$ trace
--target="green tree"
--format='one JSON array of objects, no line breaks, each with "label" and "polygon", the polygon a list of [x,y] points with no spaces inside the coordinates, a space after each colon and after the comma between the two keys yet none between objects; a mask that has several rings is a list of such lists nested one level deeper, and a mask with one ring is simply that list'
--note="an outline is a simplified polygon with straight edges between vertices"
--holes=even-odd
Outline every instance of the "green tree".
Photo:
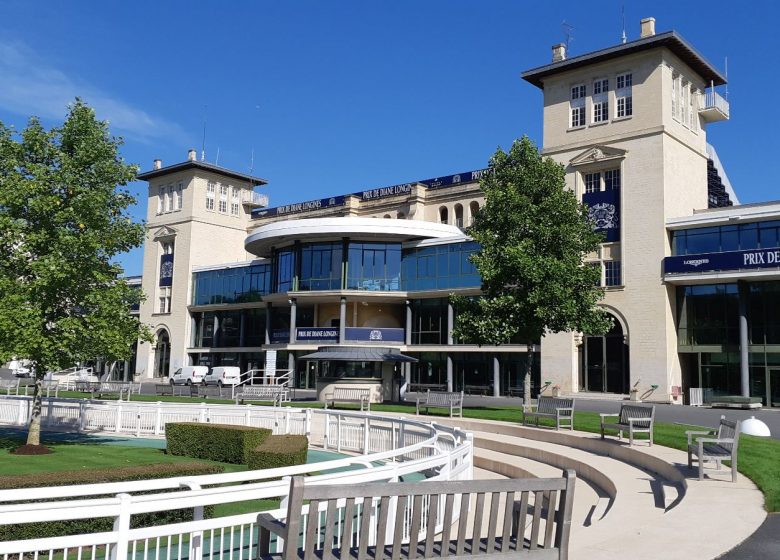
[{"label": "green tree", "polygon": [[64,125],[46,130],[34,116],[20,135],[0,122],[0,363],[14,356],[31,360],[36,379],[27,445],[40,445],[41,383],[45,373],[73,366],[76,362],[100,357],[108,360],[125,359],[130,356],[132,343],[139,338],[150,339],[149,333],[130,313],[130,306],[139,301],[140,294],[123,280],[121,267],[112,261],[114,257],[140,245],[144,237],[143,226],[131,220],[127,209],[136,201],[123,186],[134,179],[137,168],[125,163],[119,153],[120,139],[110,136],[107,123],[97,120],[93,110],[78,99],[70,106]]},{"label": "green tree", "polygon": [[483,296],[478,298],[451,297],[458,314],[454,334],[461,341],[482,345],[506,344],[512,338],[528,341],[529,354],[524,382],[524,403],[529,404],[533,353],[529,350],[540,341],[545,332],[579,331],[603,335],[612,325],[606,314],[597,304],[604,294],[598,286],[600,274],[596,268],[582,264],[586,255],[597,250],[602,238],[587,217],[587,210],[565,186],[564,168],[549,158],[541,156],[533,142],[525,136],[514,142],[508,154],[499,148],[490,160],[489,169],[481,181],[486,203],[478,211],[468,233],[481,247],[471,258],[481,276]]}]

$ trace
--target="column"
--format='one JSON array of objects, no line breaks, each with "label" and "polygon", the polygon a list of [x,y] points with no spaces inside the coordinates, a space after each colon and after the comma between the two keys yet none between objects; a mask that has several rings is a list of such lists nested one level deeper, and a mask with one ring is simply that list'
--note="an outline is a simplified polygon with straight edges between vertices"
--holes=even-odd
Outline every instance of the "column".
[{"label": "column", "polygon": [[494,355],[493,360],[493,397],[500,397],[500,365],[498,357]]},{"label": "column", "polygon": [[347,302],[345,297],[341,297],[340,302],[340,310],[339,333],[339,344],[344,344],[345,340],[346,315],[347,309]]},{"label": "column", "polygon": [[296,341],[296,326],[297,304],[297,299],[293,298],[289,300],[290,308],[290,318],[289,341],[290,344],[294,344]]},{"label": "column", "polygon": [[265,343],[266,345],[271,343],[271,329],[272,323],[271,319],[272,307],[272,303],[268,302],[266,305],[265,328]]},{"label": "column", "polygon": [[412,326],[413,322],[411,302],[410,300],[406,300],[406,323],[405,340],[405,344],[408,346],[412,344]]},{"label": "column", "polygon": [[244,348],[245,344],[245,332],[246,328],[245,323],[245,310],[239,311],[240,315],[240,325],[239,346]]},{"label": "column", "polygon": [[743,397],[750,397],[749,371],[749,351],[748,328],[748,312],[747,314],[749,290],[748,285],[744,282],[738,282],[739,333],[740,349],[740,369],[741,393]]},{"label": "column", "polygon": [[220,328],[219,313],[214,313],[213,334],[212,343],[212,347],[219,347],[221,335]]},{"label": "column", "polygon": [[[452,333],[454,325],[454,310],[452,304],[448,302],[447,311],[447,346],[453,346],[453,338]],[[453,379],[453,362],[450,353],[451,349],[449,347],[447,357],[447,390],[451,392],[454,386]]]},{"label": "column", "polygon": [[295,381],[295,357],[293,352],[289,350],[288,355],[288,365],[290,384],[290,388],[294,388],[296,386]]},{"label": "column", "polygon": [[453,391],[454,384],[453,381],[453,362],[451,357],[448,353],[447,358],[447,390],[451,392]]}]

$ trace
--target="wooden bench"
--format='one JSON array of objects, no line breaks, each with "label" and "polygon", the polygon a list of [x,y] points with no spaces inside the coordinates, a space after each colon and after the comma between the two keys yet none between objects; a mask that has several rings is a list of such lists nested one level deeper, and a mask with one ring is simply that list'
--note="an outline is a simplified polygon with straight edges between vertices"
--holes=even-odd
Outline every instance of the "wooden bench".
[{"label": "wooden bench", "polygon": [[222,387],[215,385],[208,385],[204,386],[198,386],[197,391],[198,397],[207,398],[215,398],[219,399],[226,398],[230,399],[232,396],[231,387],[228,386]]},{"label": "wooden bench", "polygon": [[13,390],[13,395],[18,395],[19,383],[19,379],[0,379],[0,390],[5,390],[6,395],[11,395]]},{"label": "wooden bench", "polygon": [[416,414],[419,415],[421,409],[425,409],[426,414],[430,408],[442,408],[449,409],[450,418],[456,416],[462,417],[462,413],[464,392],[432,392],[429,390],[423,395],[417,395]]},{"label": "wooden bench", "polygon": [[[640,406],[636,405],[622,404],[618,414],[610,413],[604,413],[600,414],[601,426],[601,438],[604,439],[604,433],[605,429],[617,430],[619,439],[622,439],[623,431],[628,431],[629,435],[629,444],[633,445],[634,433],[648,433],[650,447],[653,442],[654,406]],[[606,419],[610,417],[618,417],[618,422],[608,422]]]},{"label": "wooden bench", "polygon": [[[692,469],[692,457],[696,456],[698,463],[698,479],[703,480],[704,462],[709,461],[714,461],[718,470],[720,470],[722,461],[727,460],[731,461],[732,482],[737,482],[737,468],[738,446],[740,431],[740,421],[728,421],[722,417],[717,428],[705,431],[686,431],[688,442],[688,466]],[[706,437],[697,437],[695,443],[692,442],[692,436],[699,435]]]},{"label": "wooden bench", "polygon": [[156,383],[155,386],[155,395],[162,396],[174,396],[174,388],[171,384]]},{"label": "wooden bench", "polygon": [[244,385],[235,393],[235,400],[236,404],[242,403],[248,401],[269,401],[273,402],[274,406],[281,406],[282,402],[289,401],[288,388],[282,385]]},{"label": "wooden bench", "polygon": [[370,400],[371,390],[367,388],[347,387],[334,387],[332,392],[325,399],[325,408],[328,408],[328,404],[330,403],[331,408],[335,408],[335,403],[349,403],[360,404],[360,410],[363,411],[365,406],[366,410],[370,413]]},{"label": "wooden bench", "polygon": [[[489,556],[511,558],[567,559],[576,476],[573,470],[568,470],[559,478],[440,481],[322,485],[305,483],[302,476],[292,477],[285,521],[276,520],[269,512],[258,514],[258,558],[305,559],[381,559]],[[277,555],[270,555],[272,534],[276,536]],[[309,512],[317,511],[317,522],[311,522]]]},{"label": "wooden bench", "polygon": [[536,405],[530,405],[529,409],[523,409],[523,424],[526,425],[527,418],[535,418],[537,428],[539,425],[539,418],[545,418],[555,419],[556,424],[556,430],[559,430],[564,423],[568,423],[567,427],[573,431],[574,398],[568,398],[540,396]]},{"label": "wooden bench", "polygon": [[77,381],[75,384],[75,390],[79,392],[86,392],[91,393],[92,398],[96,397],[100,398],[104,395],[118,395],[120,401],[124,395],[128,396],[126,400],[130,400],[130,396],[134,391],[133,384],[124,382],[101,382]]}]

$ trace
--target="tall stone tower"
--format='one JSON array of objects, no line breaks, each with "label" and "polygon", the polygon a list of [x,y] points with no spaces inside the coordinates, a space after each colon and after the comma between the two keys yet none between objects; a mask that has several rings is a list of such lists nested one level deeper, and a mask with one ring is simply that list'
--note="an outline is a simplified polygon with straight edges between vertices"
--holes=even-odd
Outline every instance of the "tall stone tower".
[{"label": "tall stone tower", "polygon": [[567,186],[587,205],[605,239],[598,252],[588,257],[589,264],[600,268],[606,293],[603,305],[615,319],[615,328],[604,338],[566,332],[545,337],[542,346],[542,379],[554,380],[565,390],[626,394],[634,386],[654,400],[668,400],[673,387],[681,384],[675,325],[675,291],[662,282],[662,262],[671,249],[665,221],[708,207],[706,124],[728,118],[728,105],[712,88],[726,83],[724,77],[675,31],[656,34],[654,18],[642,19],[640,39],[568,59],[564,45],[554,45],[552,63],[523,73],[524,79],[544,91],[543,152],[565,166]]},{"label": "tall stone tower", "polygon": [[160,160],[155,160],[153,169],[137,177],[149,182],[142,287],[146,300],[140,305],[140,321],[153,327],[156,342],[139,344],[136,371],[141,378],[161,377],[188,363],[186,348],[190,346],[191,328],[188,312],[192,289],[190,282],[192,267],[219,262],[244,261],[251,257],[244,251],[244,243],[253,208],[267,206],[267,197],[254,191],[254,187],[267,184],[265,180],[197,160],[196,150],[189,150],[187,161],[165,167]]}]

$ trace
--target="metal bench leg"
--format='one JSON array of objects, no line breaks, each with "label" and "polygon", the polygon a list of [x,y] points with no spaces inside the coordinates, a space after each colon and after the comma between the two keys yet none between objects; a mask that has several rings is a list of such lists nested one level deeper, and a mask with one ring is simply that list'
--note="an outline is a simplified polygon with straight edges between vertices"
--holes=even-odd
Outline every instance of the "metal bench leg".
[{"label": "metal bench leg", "polygon": [[633,439],[634,433],[633,435],[633,430],[629,429],[629,444],[631,448],[633,445]]},{"label": "metal bench leg", "polygon": [[692,468],[692,454],[690,448],[688,450],[688,468]]}]

